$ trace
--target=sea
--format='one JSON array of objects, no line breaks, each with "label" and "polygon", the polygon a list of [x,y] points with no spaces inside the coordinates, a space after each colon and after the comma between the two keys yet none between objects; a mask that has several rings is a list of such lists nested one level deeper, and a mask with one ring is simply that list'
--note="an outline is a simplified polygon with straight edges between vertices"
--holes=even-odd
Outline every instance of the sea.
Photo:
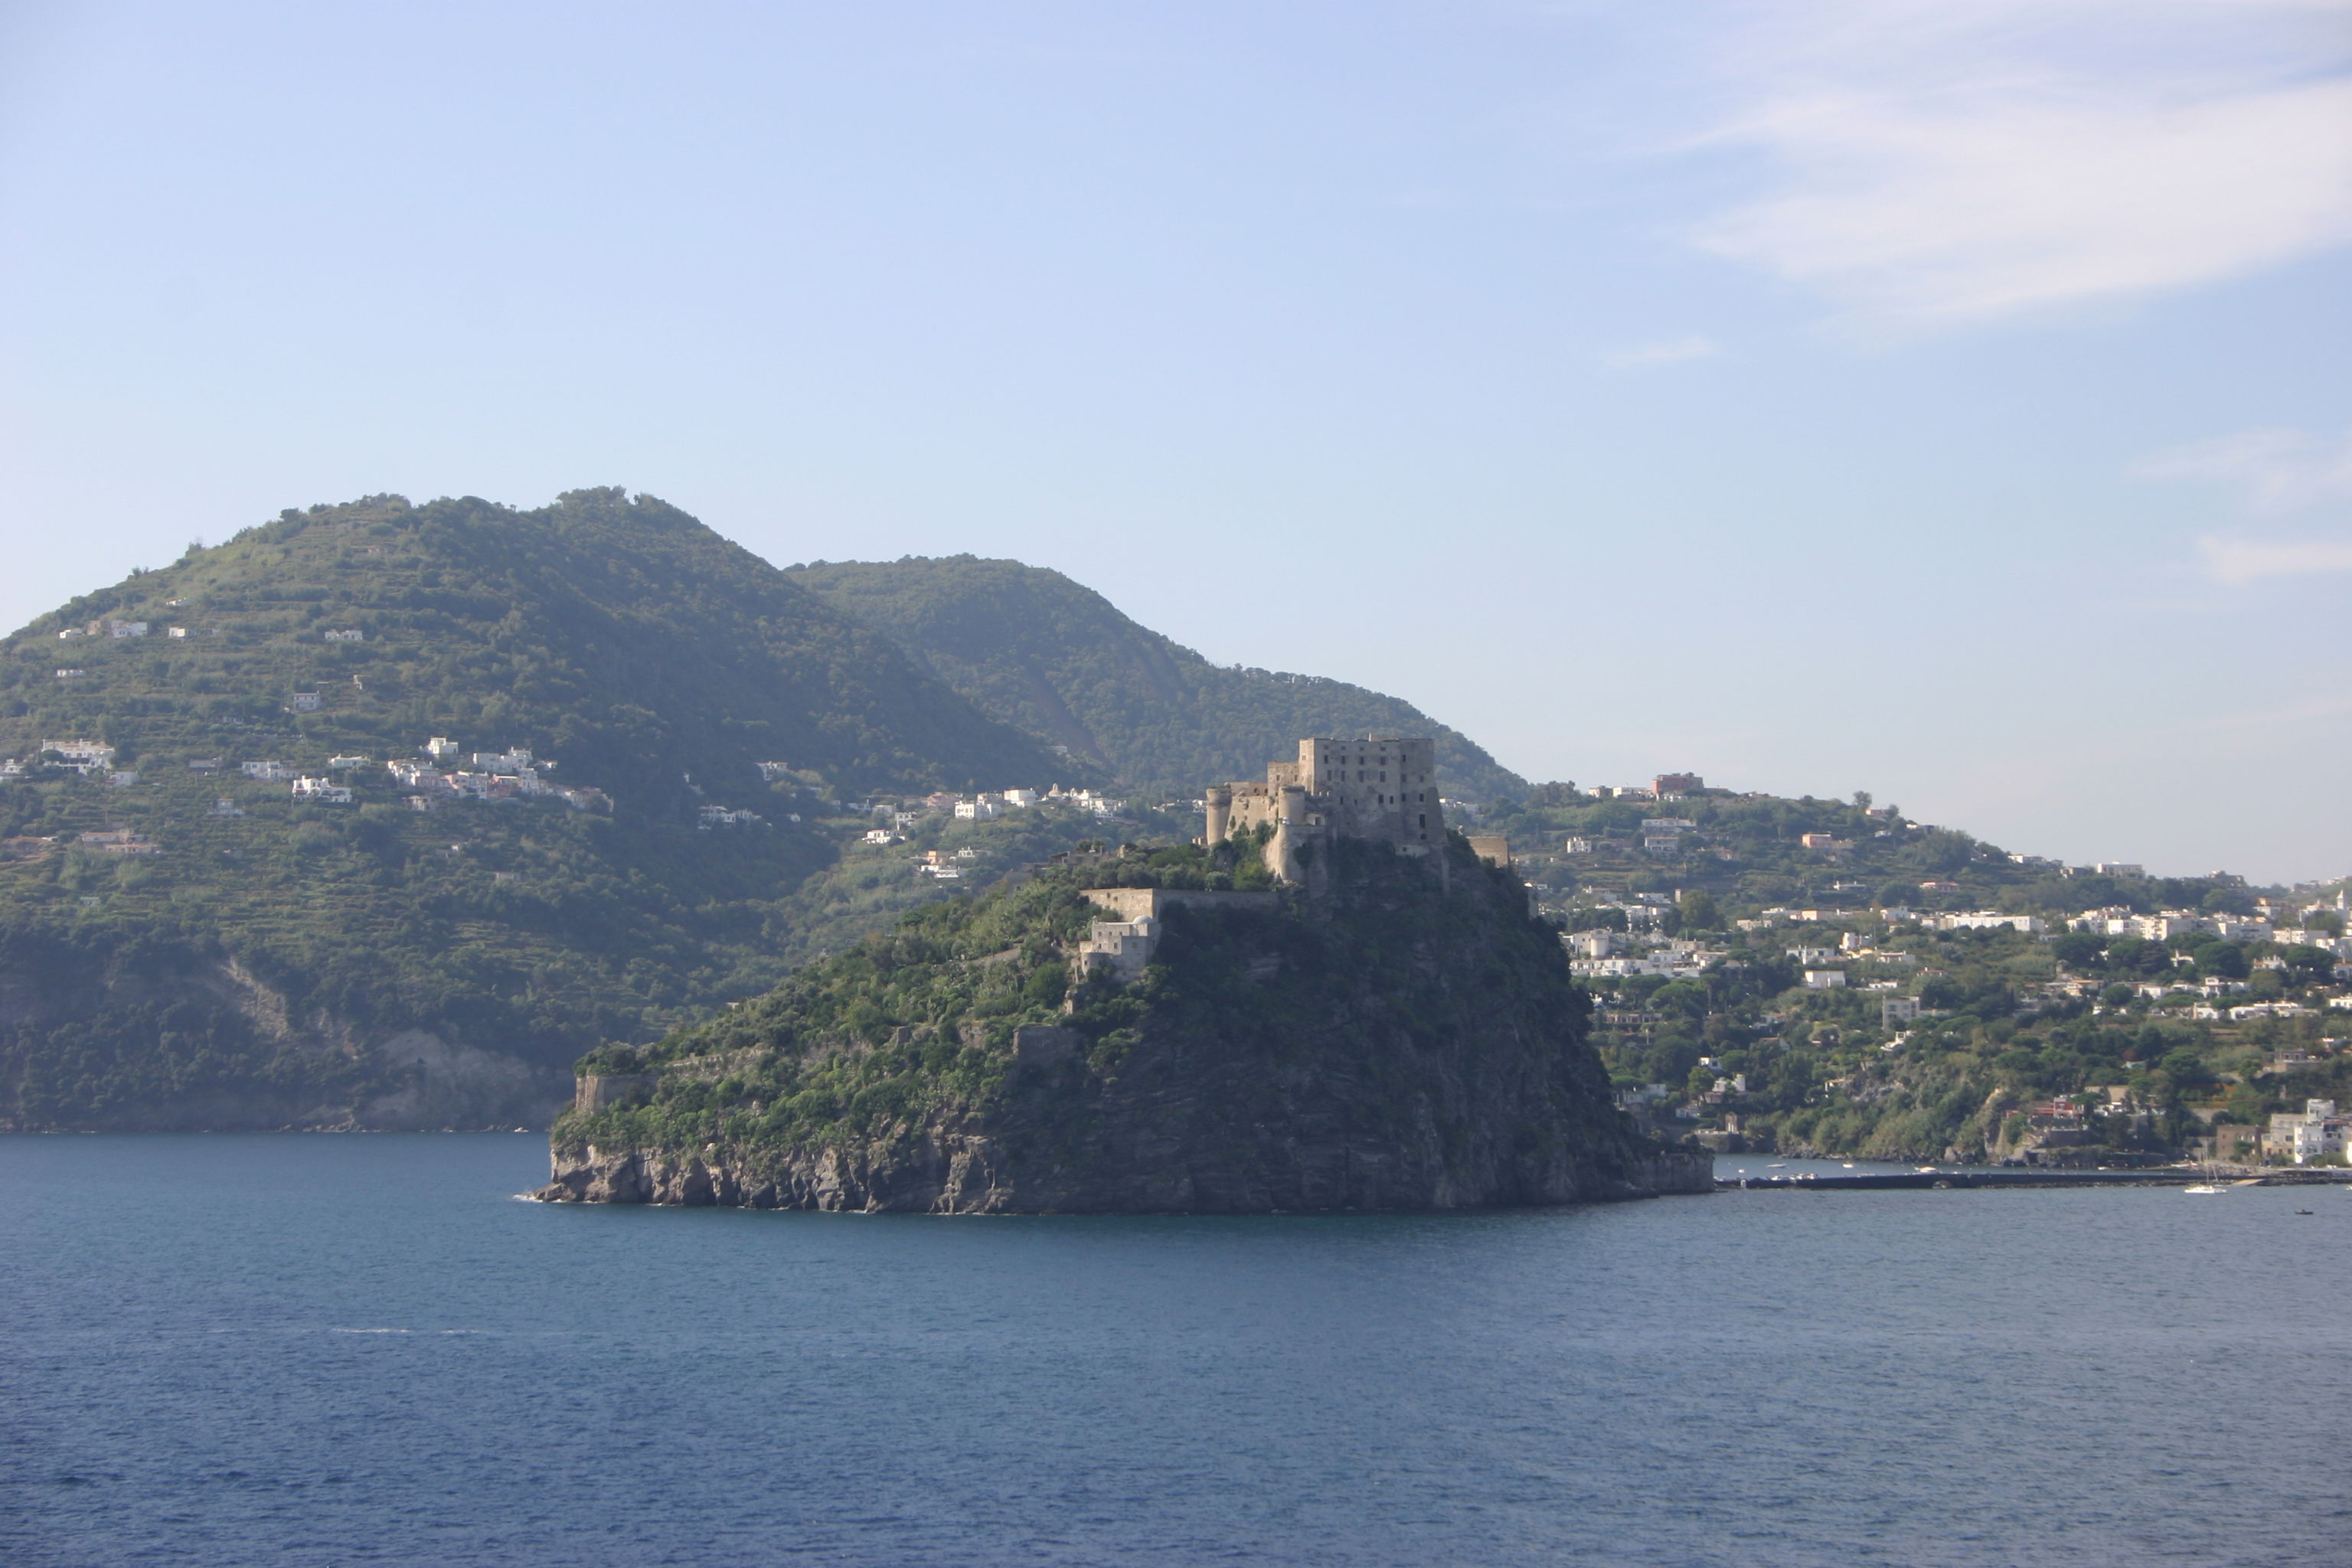
[{"label": "sea", "polygon": [[[1558,1209],[1455,1215],[956,1218],[540,1205],[545,1139],[529,1134],[0,1137],[0,1562],[15,1564],[2350,1564],[2352,1543],[2352,1189],[1749,1192]],[[1759,1174],[1842,1169],[1752,1157],[1724,1163]]]}]

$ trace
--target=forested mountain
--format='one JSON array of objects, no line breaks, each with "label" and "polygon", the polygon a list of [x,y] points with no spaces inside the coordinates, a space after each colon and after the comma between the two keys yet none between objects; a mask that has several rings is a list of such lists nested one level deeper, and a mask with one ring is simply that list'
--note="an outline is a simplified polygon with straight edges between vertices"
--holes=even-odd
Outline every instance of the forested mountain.
[{"label": "forested mountain", "polygon": [[1297,738],[1313,735],[1434,735],[1442,787],[1448,795],[1483,801],[1517,796],[1528,786],[1471,741],[1397,698],[1318,677],[1220,667],[1128,617],[1102,595],[1055,572],[1009,561],[961,555],[882,563],[817,563],[787,574],[837,608],[898,640],[986,711],[1099,763],[1133,786],[1195,790],[1204,784],[1262,776],[1267,759],[1293,754]]},{"label": "forested mountain", "polygon": [[[983,714],[895,646],[673,507],[600,489],[527,512],[466,499],[415,507],[394,496],[297,512],[69,604],[0,643],[0,1123],[20,1125],[438,1124],[542,1117],[573,1056],[602,1038],[646,1038],[690,1012],[772,984],[825,909],[787,904],[865,821],[824,818],[864,793],[1034,784],[1073,776],[1070,760]],[[473,795],[404,793],[385,767],[440,735],[452,742],[433,780],[488,752]],[[920,894],[906,868],[886,904]],[[757,814],[709,825],[712,806]]]}]

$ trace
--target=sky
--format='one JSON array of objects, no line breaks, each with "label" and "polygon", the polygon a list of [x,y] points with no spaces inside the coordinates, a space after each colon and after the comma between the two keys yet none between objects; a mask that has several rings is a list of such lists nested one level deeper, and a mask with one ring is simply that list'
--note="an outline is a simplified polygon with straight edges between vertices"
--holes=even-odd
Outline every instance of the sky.
[{"label": "sky", "polygon": [[296,507],[384,491],[539,503],[608,483],[659,496],[777,563],[969,552],[1058,568],[1211,659],[1346,679],[1410,699],[1530,778],[1622,784],[1683,770],[1732,788],[1874,797],[2022,852],[2288,881],[2352,872],[2352,3],[2203,0],[1059,4],[50,5],[0,4],[0,625]]}]

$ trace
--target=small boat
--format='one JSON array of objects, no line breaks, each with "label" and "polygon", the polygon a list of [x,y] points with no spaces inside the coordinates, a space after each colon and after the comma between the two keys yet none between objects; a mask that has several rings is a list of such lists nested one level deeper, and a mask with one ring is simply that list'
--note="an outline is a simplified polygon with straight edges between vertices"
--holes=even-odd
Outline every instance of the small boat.
[{"label": "small boat", "polygon": [[2181,1190],[2188,1194],[2218,1194],[2229,1189],[2209,1183],[2201,1183],[2186,1186]]},{"label": "small boat", "polygon": [[2315,1212],[2308,1209],[2298,1209],[2294,1212],[2299,1215],[2311,1215]]},{"label": "small boat", "polygon": [[1937,1168],[1932,1165],[1924,1165],[1916,1168],[1918,1173],[1937,1173]]},{"label": "small boat", "polygon": [[1769,1169],[1780,1169],[1785,1167],[1786,1163],[1771,1163],[1765,1168]]}]

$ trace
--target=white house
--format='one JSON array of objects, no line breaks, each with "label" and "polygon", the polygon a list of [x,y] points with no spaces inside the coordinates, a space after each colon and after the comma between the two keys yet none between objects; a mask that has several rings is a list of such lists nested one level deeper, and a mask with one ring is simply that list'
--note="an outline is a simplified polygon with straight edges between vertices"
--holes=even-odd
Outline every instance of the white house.
[{"label": "white house", "polygon": [[2347,1152],[2347,1127],[2352,1127],[2352,1119],[2338,1117],[2334,1100],[2306,1100],[2305,1111],[2274,1113],[2263,1141],[2264,1153],[2284,1154],[2298,1165]]},{"label": "white house", "polygon": [[2008,929],[2022,933],[2040,933],[2043,929],[2043,921],[2036,916],[2002,914],[1993,911],[1979,911],[1969,913],[1943,914],[1924,917],[1921,923],[1931,929],[1944,931]]},{"label": "white house", "polygon": [[1160,922],[1148,915],[1130,921],[1093,921],[1089,937],[1079,944],[1078,954],[1082,966],[1087,970],[1107,969],[1122,978],[1134,978],[1147,965],[1156,947]]},{"label": "white house", "polygon": [[64,760],[63,765],[72,768],[86,776],[94,770],[103,770],[110,765],[116,750],[110,745],[98,741],[45,739],[40,743],[40,752],[57,752]]},{"label": "white house", "polygon": [[300,776],[294,779],[291,785],[292,797],[325,804],[351,804],[353,797],[352,788],[334,784],[325,777]]},{"label": "white house", "polygon": [[1835,969],[1821,970],[1808,969],[1802,973],[1802,987],[1809,990],[1822,990],[1845,987],[1847,982],[1844,971]]}]

